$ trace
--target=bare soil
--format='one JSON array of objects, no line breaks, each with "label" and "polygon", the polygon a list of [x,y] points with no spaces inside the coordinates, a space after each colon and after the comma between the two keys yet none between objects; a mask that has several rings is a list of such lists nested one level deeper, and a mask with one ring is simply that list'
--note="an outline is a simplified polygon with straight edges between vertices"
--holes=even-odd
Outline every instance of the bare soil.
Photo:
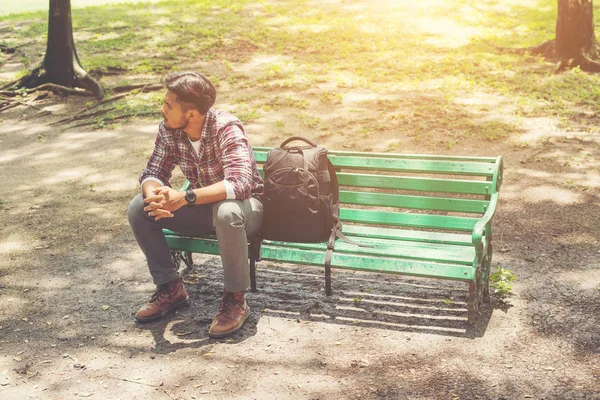
[{"label": "bare soil", "polygon": [[[385,151],[389,141],[401,141],[397,152],[493,156],[505,157],[505,177],[495,224],[493,265],[512,269],[518,277],[514,295],[504,300],[494,294],[474,327],[466,325],[466,284],[368,273],[333,271],[333,297],[324,296],[322,268],[261,263],[258,272],[259,291],[248,296],[252,314],[241,332],[226,340],[208,339],[207,329],[222,294],[222,274],[219,257],[194,255],[195,269],[186,278],[193,305],[153,325],[135,325],[133,315],[154,291],[143,258],[126,221],[126,206],[138,190],[137,177],[152,149],[159,120],[140,119],[109,129],[51,127],[47,124],[80,110],[82,99],[51,97],[36,106],[54,113],[40,118],[38,108],[19,106],[2,114],[0,126],[0,173],[3,189],[0,200],[0,399],[326,399],[600,399],[600,292],[599,199],[600,135],[559,129],[551,119],[525,119],[523,131],[505,141],[461,141],[450,148],[386,132],[354,141],[353,150]],[[246,126],[253,145],[277,145],[286,135],[311,133],[291,122],[283,133],[272,128],[274,123],[267,115]],[[332,149],[347,148],[348,136],[327,135],[316,140]],[[280,109],[276,119],[293,121],[293,110]],[[216,106],[227,106],[227,92]]]}]

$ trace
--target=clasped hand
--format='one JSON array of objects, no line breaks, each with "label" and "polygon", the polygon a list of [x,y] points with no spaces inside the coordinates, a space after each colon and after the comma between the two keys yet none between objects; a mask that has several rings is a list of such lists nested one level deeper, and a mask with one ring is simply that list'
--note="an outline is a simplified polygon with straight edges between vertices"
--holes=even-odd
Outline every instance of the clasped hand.
[{"label": "clasped hand", "polygon": [[174,216],[173,213],[183,206],[185,204],[184,197],[185,196],[184,192],[180,192],[165,186],[159,187],[152,190],[153,195],[146,197],[144,201],[147,205],[144,209],[149,215],[155,217],[156,221],[162,218],[170,218]]}]

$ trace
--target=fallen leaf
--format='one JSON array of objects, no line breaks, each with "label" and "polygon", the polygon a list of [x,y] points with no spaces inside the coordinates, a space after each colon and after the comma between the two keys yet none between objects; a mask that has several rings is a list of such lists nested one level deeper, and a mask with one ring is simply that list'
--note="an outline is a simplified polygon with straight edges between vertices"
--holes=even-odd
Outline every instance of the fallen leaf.
[{"label": "fallen leaf", "polygon": [[533,398],[533,396],[531,395],[525,395],[524,398]]},{"label": "fallen leaf", "polygon": [[545,367],[544,370],[547,371],[553,371],[556,369],[552,367]]},{"label": "fallen leaf", "polygon": [[198,388],[202,386],[202,384],[198,384],[193,386],[195,387],[193,388]]},{"label": "fallen leaf", "polygon": [[188,335],[192,333],[193,332],[190,331],[186,332],[176,332],[175,335],[178,336],[184,336]]},{"label": "fallen leaf", "polygon": [[103,311],[104,309],[105,311],[110,309],[110,306],[108,305],[103,305],[102,307]]},{"label": "fallen leaf", "polygon": [[50,321],[47,321],[46,323],[47,325],[51,325],[54,323]]},{"label": "fallen leaf", "polygon": [[23,359],[20,357],[14,357],[13,359],[18,362],[21,362]]},{"label": "fallen leaf", "polygon": [[67,319],[70,318],[70,315],[67,315],[63,316],[63,319]]},{"label": "fallen leaf", "polygon": [[45,361],[41,361],[40,364],[52,363],[54,361],[52,360],[43,360]]},{"label": "fallen leaf", "polygon": [[343,343],[340,342],[336,342],[333,344],[337,345],[341,345]]},{"label": "fallen leaf", "polygon": [[89,397],[93,395],[95,393],[81,393],[80,392],[79,397]]},{"label": "fallen leaf", "polygon": [[202,355],[204,356],[211,356],[214,354],[209,352],[204,354]]}]

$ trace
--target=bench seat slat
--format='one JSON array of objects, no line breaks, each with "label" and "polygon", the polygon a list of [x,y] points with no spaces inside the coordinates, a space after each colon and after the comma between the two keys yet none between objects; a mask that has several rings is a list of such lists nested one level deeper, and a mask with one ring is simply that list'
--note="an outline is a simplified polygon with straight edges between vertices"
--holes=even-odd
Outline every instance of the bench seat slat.
[{"label": "bench seat slat", "polygon": [[[374,247],[362,247],[339,240],[336,241],[334,254],[348,253],[353,254],[417,260],[429,260],[434,262],[451,263],[456,263],[466,265],[472,265],[475,257],[475,251],[474,247],[453,245],[391,240],[389,239],[357,238],[350,236],[349,239],[361,244],[369,245]],[[326,243],[306,243],[273,241],[265,240],[264,245],[273,245],[284,248],[291,249],[295,249],[312,250],[326,252]]]},{"label": "bench seat slat", "polygon": [[355,209],[342,208],[339,215],[342,221],[357,223],[398,226],[415,227],[437,229],[471,231],[474,227],[478,220],[477,218],[461,217],[440,215],[418,214]]},{"label": "bench seat slat", "polygon": [[[369,257],[415,261],[427,261],[468,266],[472,265],[475,255],[474,248],[466,246],[411,242],[366,238],[348,237],[362,244],[373,245],[374,247],[360,247],[337,239],[333,255],[357,255]],[[176,233],[166,233],[166,237],[170,248],[215,255],[219,254],[218,244],[214,235],[208,235],[201,237],[184,236]],[[263,259],[273,259],[265,252],[265,248],[280,249],[286,251],[290,254],[297,252],[315,252],[325,254],[326,243],[309,243],[287,242],[264,240],[261,252]]]},{"label": "bench seat slat", "polygon": [[[467,281],[472,281],[474,277],[474,270],[472,266],[451,264],[383,257],[374,257],[370,255],[362,255],[339,253],[334,252],[332,256],[331,267],[338,268],[378,272],[387,272],[418,276],[424,276]],[[325,252],[321,251],[304,250],[296,249],[295,250],[264,244],[262,248],[262,256],[264,260],[275,261],[323,266],[325,259]]]},{"label": "bench seat slat", "polygon": [[346,173],[336,173],[340,186],[348,186],[370,188],[376,188],[392,190],[406,190],[447,193],[464,194],[487,195],[492,193],[492,182],[486,181],[475,181],[452,179],[424,178],[377,175],[366,174]]},{"label": "bench seat slat", "polygon": [[447,211],[484,214],[488,201],[467,199],[449,198],[426,196],[403,195],[361,192],[357,192],[342,190],[340,192],[340,202],[347,204],[403,208],[427,210]]},{"label": "bench seat slat", "polygon": [[473,246],[471,234],[449,233],[429,231],[424,231],[404,229],[366,226],[361,225],[343,224],[343,231],[346,235],[350,235],[358,237],[365,237],[402,240],[415,241],[419,241],[427,243],[434,243],[457,244],[467,246]]}]

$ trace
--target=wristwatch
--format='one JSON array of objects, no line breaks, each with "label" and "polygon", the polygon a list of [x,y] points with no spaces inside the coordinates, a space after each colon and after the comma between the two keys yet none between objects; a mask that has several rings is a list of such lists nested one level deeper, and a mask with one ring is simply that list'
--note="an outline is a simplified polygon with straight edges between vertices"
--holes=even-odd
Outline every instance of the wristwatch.
[{"label": "wristwatch", "polygon": [[185,193],[185,200],[187,201],[187,205],[190,206],[194,205],[197,198],[196,194],[195,194],[194,190],[190,189],[187,189]]}]

